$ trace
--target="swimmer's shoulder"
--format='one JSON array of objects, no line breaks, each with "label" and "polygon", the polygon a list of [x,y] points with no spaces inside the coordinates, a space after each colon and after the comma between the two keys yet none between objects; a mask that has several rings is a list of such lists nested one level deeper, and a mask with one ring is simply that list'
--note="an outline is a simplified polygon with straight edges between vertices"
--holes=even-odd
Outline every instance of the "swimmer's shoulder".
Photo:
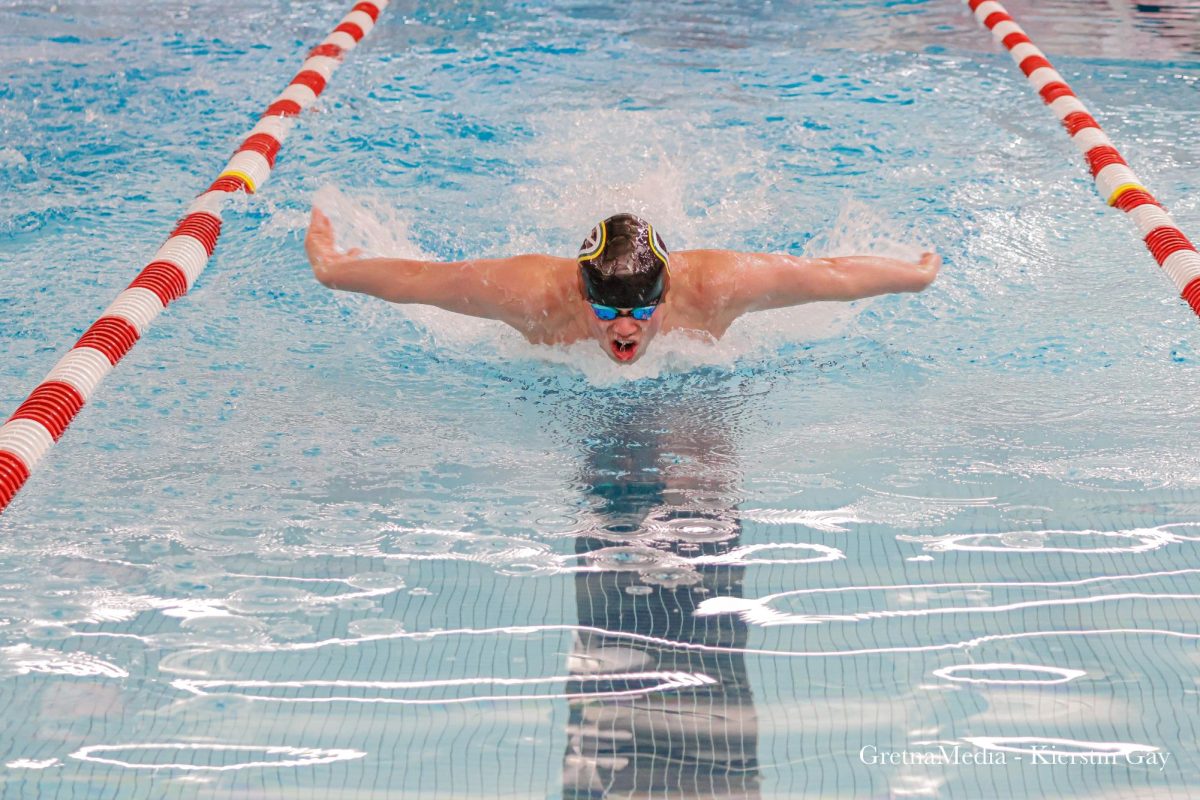
[{"label": "swimmer's shoulder", "polygon": [[678,252],[672,255],[672,288],[679,288],[691,305],[702,305],[712,302],[719,302],[721,297],[725,296],[737,278],[737,253],[729,250],[703,249]]},{"label": "swimmer's shoulder", "polygon": [[578,279],[577,274],[578,268],[574,259],[540,253],[532,253],[515,256],[507,259],[509,267],[517,273],[514,277],[519,281],[519,287],[526,296],[544,302],[554,302],[567,289],[574,286]]},{"label": "swimmer's shoulder", "polygon": [[579,319],[581,300],[578,263],[575,259],[545,254],[529,254],[518,257],[522,272],[523,290],[520,294],[524,315],[520,321],[512,323],[529,342],[536,344],[567,344],[588,336],[587,326]]},{"label": "swimmer's shoulder", "polygon": [[701,331],[719,339],[733,320],[728,314],[727,301],[734,276],[730,274],[735,254],[729,250],[700,250],[678,251],[671,254],[671,302],[673,306],[671,326],[686,330]]}]

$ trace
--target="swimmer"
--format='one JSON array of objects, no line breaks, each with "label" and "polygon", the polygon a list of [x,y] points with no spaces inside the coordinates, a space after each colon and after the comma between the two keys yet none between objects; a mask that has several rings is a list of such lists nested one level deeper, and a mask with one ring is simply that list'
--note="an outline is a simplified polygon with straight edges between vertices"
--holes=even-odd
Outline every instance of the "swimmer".
[{"label": "swimmer", "polygon": [[501,321],[519,330],[531,343],[557,345],[592,339],[617,363],[637,362],[658,333],[680,330],[717,340],[741,314],[817,301],[849,301],[881,294],[922,291],[935,279],[942,261],[939,255],[928,251],[916,262],[873,256],[814,258],[720,250],[694,250],[670,253],[659,233],[647,222],[631,214],[617,214],[595,225],[574,259],[538,254],[454,262],[436,262],[398,258],[366,258],[360,250],[338,251],[330,220],[315,207],[304,244],[316,278],[328,288],[369,294],[396,303],[429,304],[458,313]]}]

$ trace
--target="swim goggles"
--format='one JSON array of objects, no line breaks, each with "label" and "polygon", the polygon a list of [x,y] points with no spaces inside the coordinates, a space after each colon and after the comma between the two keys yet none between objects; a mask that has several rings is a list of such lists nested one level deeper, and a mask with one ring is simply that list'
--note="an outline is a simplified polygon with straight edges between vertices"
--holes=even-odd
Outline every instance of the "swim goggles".
[{"label": "swim goggles", "polygon": [[657,307],[657,303],[631,308],[622,309],[606,305],[588,302],[596,317],[602,321],[611,321],[623,316],[629,316],[638,321],[646,321],[650,319]]}]

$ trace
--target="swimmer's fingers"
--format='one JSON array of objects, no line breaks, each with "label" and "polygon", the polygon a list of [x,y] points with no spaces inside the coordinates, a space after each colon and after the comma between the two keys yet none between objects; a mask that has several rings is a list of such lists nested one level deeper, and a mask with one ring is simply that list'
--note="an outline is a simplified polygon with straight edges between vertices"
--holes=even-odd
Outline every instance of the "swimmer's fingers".
[{"label": "swimmer's fingers", "polygon": [[334,232],[330,219],[314,206],[305,240],[305,248],[315,276],[322,284],[331,285],[333,278],[333,269],[339,257],[335,245]]},{"label": "swimmer's fingers", "polygon": [[331,221],[323,212],[314,206],[305,244],[311,258],[314,253],[325,260],[335,260],[343,258],[359,258],[366,254],[361,248],[352,248],[344,253],[338,250]]},{"label": "swimmer's fingers", "polygon": [[930,283],[936,277],[940,269],[942,262],[941,256],[935,252],[926,252],[922,254],[919,265],[922,270],[927,273]]},{"label": "swimmer's fingers", "polygon": [[335,252],[333,228],[329,218],[314,206],[312,212],[308,229],[305,240],[305,247],[310,259],[314,264],[324,260]]}]

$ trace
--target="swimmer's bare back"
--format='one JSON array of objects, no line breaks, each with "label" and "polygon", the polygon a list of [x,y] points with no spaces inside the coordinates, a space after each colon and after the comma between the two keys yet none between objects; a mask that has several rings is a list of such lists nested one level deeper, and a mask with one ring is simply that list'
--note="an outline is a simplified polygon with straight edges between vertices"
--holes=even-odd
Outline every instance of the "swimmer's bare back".
[{"label": "swimmer's bare back", "polygon": [[[360,250],[338,251],[331,221],[315,207],[304,244],[316,278],[328,288],[369,294],[392,302],[428,304],[462,314],[501,321],[520,331],[531,343],[564,344],[598,337],[596,321],[584,295],[577,260],[543,254],[519,255],[505,258],[442,262],[397,258],[366,258]],[[723,250],[691,250],[670,254],[669,287],[653,317],[655,332],[682,329],[720,338],[736,318],[746,313],[819,301],[849,301],[887,293],[923,291],[936,277],[942,261],[936,253],[927,252],[916,262],[873,256],[817,258]]]}]

